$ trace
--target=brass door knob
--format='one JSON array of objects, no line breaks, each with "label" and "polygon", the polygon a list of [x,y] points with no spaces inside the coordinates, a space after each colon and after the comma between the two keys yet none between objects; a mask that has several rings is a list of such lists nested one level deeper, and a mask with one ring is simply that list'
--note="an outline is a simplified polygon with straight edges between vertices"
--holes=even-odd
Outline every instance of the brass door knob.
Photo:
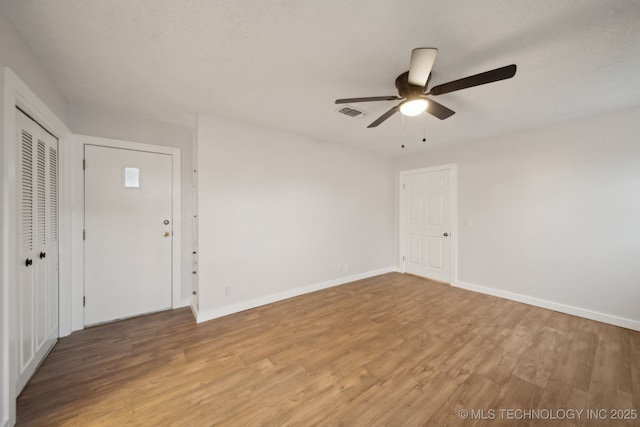
[{"label": "brass door knob", "polygon": [[163,234],[163,237],[168,237],[170,236],[170,232],[166,232],[166,230]]}]

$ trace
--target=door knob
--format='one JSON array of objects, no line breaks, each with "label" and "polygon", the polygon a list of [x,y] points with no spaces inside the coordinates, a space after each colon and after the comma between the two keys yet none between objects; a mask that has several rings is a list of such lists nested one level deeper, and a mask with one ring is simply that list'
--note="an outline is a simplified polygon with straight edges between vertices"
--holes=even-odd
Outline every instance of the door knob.
[{"label": "door knob", "polygon": [[445,237],[448,237],[449,234],[446,232],[442,235]]},{"label": "door knob", "polygon": [[25,266],[28,267],[33,264],[33,260],[29,258],[27,258],[25,262]]},{"label": "door knob", "polygon": [[170,236],[170,232],[164,232],[163,235],[163,237],[168,237]]},{"label": "door knob", "polygon": [[39,256],[41,260],[42,259],[46,257],[46,253],[44,252],[40,252]]}]

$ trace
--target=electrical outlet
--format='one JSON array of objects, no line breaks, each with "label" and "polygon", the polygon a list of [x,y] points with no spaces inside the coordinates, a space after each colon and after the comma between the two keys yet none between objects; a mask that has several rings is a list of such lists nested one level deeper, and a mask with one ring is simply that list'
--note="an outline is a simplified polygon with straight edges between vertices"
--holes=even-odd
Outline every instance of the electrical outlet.
[{"label": "electrical outlet", "polygon": [[226,288],[225,286],[225,294],[226,296],[230,296],[231,294],[231,289],[228,285]]},{"label": "electrical outlet", "polygon": [[344,272],[348,272],[349,270],[349,264],[345,263],[343,266],[343,270]]}]

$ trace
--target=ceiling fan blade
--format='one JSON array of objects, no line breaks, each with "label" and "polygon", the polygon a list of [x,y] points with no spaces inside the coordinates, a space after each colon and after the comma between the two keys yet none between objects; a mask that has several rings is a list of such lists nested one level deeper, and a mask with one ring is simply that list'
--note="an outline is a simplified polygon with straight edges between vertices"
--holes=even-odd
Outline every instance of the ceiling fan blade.
[{"label": "ceiling fan blade", "polygon": [[355,98],[337,99],[334,104],[338,104],[353,103],[361,102],[382,101],[387,101],[403,99],[396,96],[380,96],[376,97],[371,97]]},{"label": "ceiling fan blade", "polygon": [[443,105],[436,102],[431,99],[428,99],[428,106],[426,112],[432,115],[441,120],[443,120],[451,116],[456,113],[454,111],[448,108]]},{"label": "ceiling fan blade", "polygon": [[423,87],[426,85],[427,81],[436,57],[438,50],[435,48],[417,48],[412,50],[411,59],[408,78],[408,82],[412,85]]},{"label": "ceiling fan blade", "polygon": [[369,125],[368,128],[371,128],[376,127],[386,120],[398,111],[399,111],[399,105],[396,105],[381,116]]},{"label": "ceiling fan blade", "polygon": [[510,78],[514,76],[516,72],[516,64],[511,65],[489,71],[464,78],[440,85],[431,88],[429,94],[435,96],[472,87],[494,82]]}]

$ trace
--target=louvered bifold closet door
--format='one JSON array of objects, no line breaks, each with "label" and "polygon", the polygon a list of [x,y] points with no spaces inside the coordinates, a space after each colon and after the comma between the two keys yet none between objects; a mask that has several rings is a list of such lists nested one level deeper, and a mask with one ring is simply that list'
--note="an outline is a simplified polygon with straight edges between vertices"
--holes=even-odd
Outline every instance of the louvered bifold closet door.
[{"label": "louvered bifold closet door", "polygon": [[19,233],[17,294],[18,300],[18,359],[17,392],[20,392],[58,337],[58,189],[57,140],[18,109],[16,117],[16,134],[19,150],[19,187],[18,196],[20,200],[18,208]]}]

